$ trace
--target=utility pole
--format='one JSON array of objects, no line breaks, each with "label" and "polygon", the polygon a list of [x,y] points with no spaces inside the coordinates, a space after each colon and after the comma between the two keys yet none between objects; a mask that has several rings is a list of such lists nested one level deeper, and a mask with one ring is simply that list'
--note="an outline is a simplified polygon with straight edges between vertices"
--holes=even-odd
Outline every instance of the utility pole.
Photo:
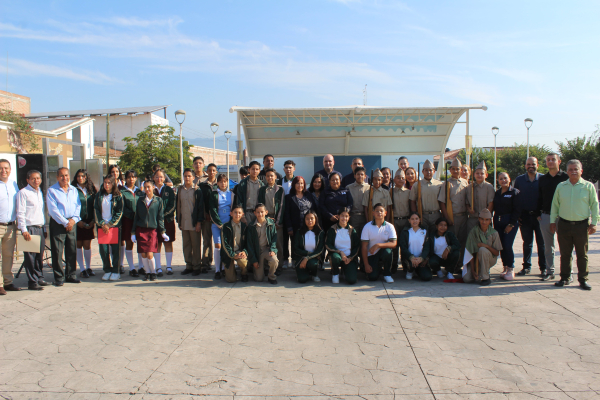
[{"label": "utility pole", "polygon": [[110,164],[109,152],[110,148],[109,146],[110,136],[110,116],[111,115],[107,114],[107,126],[106,145],[106,171],[108,175],[108,168]]}]

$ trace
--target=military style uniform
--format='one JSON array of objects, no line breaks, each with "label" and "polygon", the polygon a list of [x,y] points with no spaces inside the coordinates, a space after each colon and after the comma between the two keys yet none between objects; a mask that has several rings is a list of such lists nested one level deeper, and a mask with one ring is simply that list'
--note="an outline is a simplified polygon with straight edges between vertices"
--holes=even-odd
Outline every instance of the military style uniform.
[{"label": "military style uniform", "polygon": [[457,237],[462,247],[466,244],[467,230],[467,225],[468,215],[466,197],[468,183],[465,179],[459,178],[448,178],[446,182],[443,183],[438,197],[439,202],[446,204],[447,188],[449,184],[449,192],[448,196],[452,206],[452,217],[453,225],[449,226],[449,231],[454,233]]},{"label": "military style uniform", "polygon": [[359,237],[366,222],[366,216],[364,212],[363,202],[363,198],[367,197],[367,202],[369,194],[370,186],[368,183],[359,184],[356,181],[345,188],[349,190],[353,199],[353,206],[350,212],[350,217],[349,224],[354,227]]},{"label": "military style uniform", "polygon": [[[432,178],[430,181],[423,179],[420,180],[421,184],[421,190],[422,208],[423,212],[421,224],[428,228],[434,227],[436,220],[440,218],[441,214],[440,208],[438,200],[442,185],[441,181]],[[410,201],[418,201],[418,189],[419,185],[417,181],[412,187],[410,195]]]}]

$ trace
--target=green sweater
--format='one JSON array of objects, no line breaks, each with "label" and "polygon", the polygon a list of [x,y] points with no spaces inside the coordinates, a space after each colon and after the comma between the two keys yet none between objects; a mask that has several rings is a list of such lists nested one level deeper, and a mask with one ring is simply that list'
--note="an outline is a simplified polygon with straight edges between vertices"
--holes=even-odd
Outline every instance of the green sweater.
[{"label": "green sweater", "polygon": [[[248,262],[252,264],[259,261],[261,250],[257,231],[256,224],[253,224],[246,228],[246,237],[247,243],[246,248],[248,255]],[[266,233],[269,251],[277,253],[277,233],[275,225],[273,221],[267,218],[265,221],[267,225],[266,228]]]},{"label": "green sweater", "polygon": [[95,196],[94,208],[95,210],[95,222],[98,227],[100,227],[106,224],[110,227],[120,227],[123,213],[123,195],[117,196],[113,195],[111,201],[111,218],[108,222],[102,219],[102,201],[106,193],[103,190]]},{"label": "green sweater", "polygon": [[123,216],[130,219],[134,219],[135,215],[137,200],[141,197],[145,197],[144,191],[139,189],[135,191],[135,195],[123,186],[120,186],[119,189],[123,197],[124,207],[123,212]]},{"label": "green sweater", "polygon": [[149,207],[145,205],[146,196],[138,198],[136,208],[136,212],[132,229],[132,235],[135,235],[136,227],[157,229],[159,234],[165,233],[164,220],[164,205],[162,200],[157,196],[153,197]]},{"label": "green sweater", "polygon": [[216,190],[217,185],[215,184],[211,184],[206,180],[198,185],[201,190],[203,195],[203,199],[204,211],[207,214],[211,213],[210,212],[210,199],[211,193],[215,190]]},{"label": "green sweater", "polygon": [[[247,190],[248,181],[251,177],[249,176],[245,178],[235,187],[238,187],[237,192],[237,203],[235,204],[240,204],[245,212],[246,212]],[[259,185],[260,187],[264,186],[264,182],[262,180],[258,179]]]},{"label": "green sweater", "polygon": [[[329,253],[338,253],[342,256],[342,252],[335,247],[335,242],[337,235],[337,231],[345,228],[340,228],[338,224],[335,224],[328,230],[326,238],[326,248]],[[351,260],[358,256],[359,251],[361,247],[361,241],[359,236],[355,229],[350,225],[348,224],[346,229],[348,229],[350,233],[351,243],[351,254],[347,257]]]},{"label": "green sweater", "polygon": [[[277,226],[283,226],[283,217],[285,193],[284,188],[276,184],[274,185],[276,192],[274,198],[274,215],[268,215],[268,217],[272,218],[275,222]],[[258,197],[258,203],[266,204],[266,191],[268,186],[264,185],[259,188]]]},{"label": "green sweater", "polygon": [[[236,254],[233,247],[234,238],[232,222],[230,221],[224,224],[221,229],[221,247],[220,251],[221,259],[227,267],[231,261]],[[241,231],[240,251],[246,253],[248,256],[247,245],[247,225],[240,221]]]},{"label": "green sweater", "polygon": [[[203,193],[201,189],[197,188],[194,192],[195,204],[191,216],[194,226],[196,223],[204,221],[204,206]],[[181,207],[179,194],[183,185],[180,185],[176,197],[176,220],[178,225],[181,226],[182,220]]]},{"label": "green sweater", "polygon": [[81,204],[80,215],[81,220],[86,222],[95,219],[94,212],[94,202],[96,194],[94,193],[90,193],[84,194],[80,188],[76,186]]},{"label": "green sweater", "polygon": [[305,258],[309,260],[311,259],[318,258],[323,253],[325,246],[325,235],[322,229],[315,237],[316,245],[315,249],[311,252],[305,250],[305,235],[299,230],[294,234],[294,238],[292,252],[292,258],[297,265]]},{"label": "green sweater", "polygon": [[[164,210],[164,222],[170,222],[174,221],[175,217],[176,202],[175,201],[175,194],[172,188],[164,184],[159,197],[163,200]],[[157,195],[159,189],[155,189],[155,195]]]},{"label": "green sweater", "polygon": [[[410,226],[406,226],[402,231],[399,236],[399,243],[401,254],[402,260],[412,260],[415,256],[410,253],[409,246],[409,229],[413,228]],[[420,227],[426,230],[422,253],[421,252],[421,257],[425,262],[429,259],[431,251],[431,244],[429,232],[424,227]]]},{"label": "green sweater", "polygon": [[[219,216],[218,210],[219,208],[219,204],[218,191],[215,187],[209,194],[209,215],[212,222],[221,228],[223,224]],[[229,191],[231,192],[231,209],[236,204],[235,195],[233,191]]]}]

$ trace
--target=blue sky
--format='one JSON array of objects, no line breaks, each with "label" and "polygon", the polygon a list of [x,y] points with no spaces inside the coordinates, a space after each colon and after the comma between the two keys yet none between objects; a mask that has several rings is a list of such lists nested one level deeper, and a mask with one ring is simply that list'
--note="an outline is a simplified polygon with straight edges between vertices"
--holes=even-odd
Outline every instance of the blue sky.
[{"label": "blue sky", "polygon": [[[524,118],[532,117],[531,142],[554,146],[554,141],[591,133],[600,122],[600,30],[598,20],[600,2],[497,1],[409,2],[351,0],[330,1],[192,2],[116,1],[106,0],[100,3],[75,1],[0,2],[0,89],[6,90],[6,56],[8,52],[8,91],[32,97],[32,112],[170,104],[168,118],[174,122],[173,112],[180,108],[188,111],[186,136],[197,143],[212,146],[211,121],[220,123],[219,135],[226,129],[235,130],[235,116],[227,111],[232,105],[263,107],[318,107],[363,104],[363,85],[368,84],[368,104],[384,106],[442,106],[480,103],[489,106],[488,111],[471,112],[471,130],[476,146],[492,146],[491,126],[499,126],[498,146],[525,142]],[[448,146],[454,148],[464,146],[464,127],[456,126]],[[225,142],[221,135],[217,146],[224,148]]]}]

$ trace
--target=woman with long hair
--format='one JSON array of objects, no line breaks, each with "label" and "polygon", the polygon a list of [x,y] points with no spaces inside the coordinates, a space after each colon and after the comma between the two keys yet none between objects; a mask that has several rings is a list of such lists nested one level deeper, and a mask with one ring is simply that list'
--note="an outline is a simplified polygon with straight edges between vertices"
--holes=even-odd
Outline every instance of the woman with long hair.
[{"label": "woman with long hair", "polygon": [[314,197],[306,188],[304,178],[301,176],[296,176],[292,181],[292,183],[289,194],[285,197],[284,226],[289,236],[292,236],[299,230],[303,223],[305,215],[310,211],[318,212],[318,204]]},{"label": "woman with long hair", "polygon": [[324,250],[325,240],[325,234],[319,225],[317,216],[314,211],[308,211],[304,218],[302,227],[298,230],[294,236],[294,242],[292,254],[292,258],[296,269],[297,279],[299,283],[306,283],[311,277],[314,282],[320,281],[317,275],[320,255],[321,256]]},{"label": "woman with long hair", "polygon": [[417,181],[417,174],[415,168],[411,167],[409,167],[405,170],[406,188],[410,190],[415,182]]},{"label": "woman with long hair", "polygon": [[125,172],[125,180],[124,185],[118,187],[123,197],[124,204],[121,231],[121,252],[120,261],[121,269],[123,266],[123,258],[125,254],[129,267],[129,275],[133,277],[138,277],[140,273],[144,273],[143,264],[141,260],[141,256],[138,252],[138,270],[135,269],[133,254],[133,243],[131,240],[131,232],[133,225],[133,220],[135,216],[137,201],[139,198],[144,196],[144,192],[136,186],[138,175],[134,170],[129,170]]},{"label": "woman with long hair", "polygon": [[513,246],[516,234],[519,228],[519,218],[521,214],[518,198],[520,191],[511,186],[511,179],[507,172],[500,172],[498,175],[498,181],[501,187],[495,193],[493,204],[493,224],[494,228],[498,233],[503,248],[500,252],[502,263],[504,267],[501,277],[506,280],[514,280],[514,258]]},{"label": "woman with long hair", "polygon": [[317,202],[319,201],[320,196],[325,188],[325,185],[321,176],[317,174],[312,177],[308,190],[313,195]]},{"label": "woman with long hair", "polygon": [[176,207],[175,196],[173,189],[165,184],[165,179],[166,175],[163,169],[159,168],[154,172],[153,178],[155,183],[154,194],[163,200],[164,206],[164,227],[169,240],[165,241],[162,236],[158,237],[158,251],[154,253],[157,276],[162,278],[163,274],[161,264],[160,253],[163,242],[165,249],[167,275],[172,275],[173,273],[171,265],[173,252],[173,243],[176,239],[176,233],[174,216]]},{"label": "woman with long hair", "polygon": [[115,179],[117,184],[117,188],[118,186],[122,186],[125,184],[124,179],[124,177],[120,167],[118,165],[114,164],[113,165],[109,165],[108,170],[108,175],[112,175]]},{"label": "woman with long hair", "polygon": [[108,280],[115,281],[120,279],[119,258],[121,231],[121,222],[123,211],[123,197],[118,189],[116,181],[113,175],[108,175],[104,178],[102,187],[97,196],[94,203],[96,225],[107,235],[111,229],[117,229],[118,235],[118,241],[114,244],[99,244],[99,250],[103,265],[103,269],[105,273],[101,280],[107,281]]},{"label": "woman with long hair", "polygon": [[97,191],[86,169],[78,169],[71,184],[77,189],[81,203],[80,220],[77,224],[76,237],[77,235],[77,263],[79,264],[82,278],[87,278],[95,275],[90,265],[92,252],[91,249],[91,241],[95,238],[94,229],[95,225],[94,220],[94,201]]},{"label": "woman with long hair", "polygon": [[329,229],[326,236],[326,248],[329,254],[329,258],[331,262],[332,283],[339,283],[339,276],[340,270],[343,272],[346,282],[351,285],[357,282],[358,262],[358,253],[361,245],[361,241],[359,236],[355,229],[349,224],[350,214],[348,208],[343,208],[338,211],[338,222]]},{"label": "woman with long hair", "polygon": [[[434,274],[435,272],[439,278],[454,279],[453,273],[457,273],[460,251],[460,244],[455,234],[448,229],[449,225],[448,220],[441,216],[435,223],[435,228],[430,230],[429,237],[431,252],[430,250],[429,266]],[[441,267],[445,267],[446,275],[441,271]]]},{"label": "woman with long hair", "polygon": [[418,213],[414,212],[409,216],[409,226],[405,227],[399,236],[401,261],[403,266],[406,271],[406,279],[411,280],[414,272],[424,281],[431,281],[432,275],[428,263],[430,251],[430,244],[427,229],[421,226],[421,220]]}]

